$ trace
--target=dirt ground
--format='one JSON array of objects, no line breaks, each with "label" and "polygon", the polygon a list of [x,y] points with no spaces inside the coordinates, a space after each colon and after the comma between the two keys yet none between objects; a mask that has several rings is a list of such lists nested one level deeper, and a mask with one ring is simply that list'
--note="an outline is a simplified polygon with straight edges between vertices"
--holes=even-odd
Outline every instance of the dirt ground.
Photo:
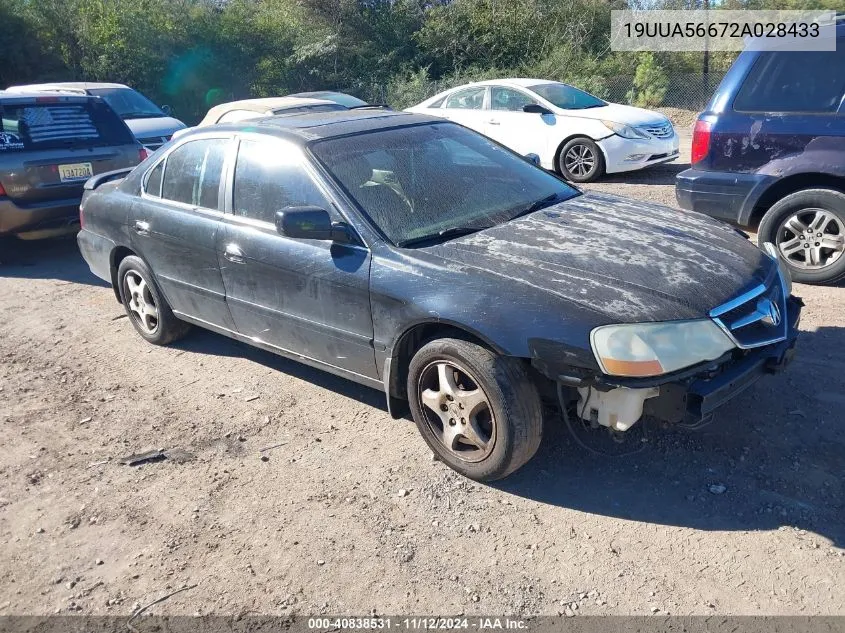
[{"label": "dirt ground", "polygon": [[[798,357],[786,373],[764,380],[722,409],[715,423],[697,432],[640,426],[636,438],[613,450],[638,453],[613,457],[585,452],[558,421],[548,420],[541,452],[522,471],[493,486],[465,481],[431,458],[410,420],[391,420],[380,393],[200,330],[169,349],[148,345],[134,332],[110,289],[90,275],[72,240],[2,245],[0,280],[0,614],[125,614],[185,585],[197,585],[150,609],[156,614],[620,614],[845,614],[845,525],[843,521],[845,289],[795,286],[806,302]],[[684,165],[678,163],[614,178],[590,187],[674,205],[673,177]],[[139,466],[122,465],[125,456],[159,448],[172,450],[168,459]]]}]

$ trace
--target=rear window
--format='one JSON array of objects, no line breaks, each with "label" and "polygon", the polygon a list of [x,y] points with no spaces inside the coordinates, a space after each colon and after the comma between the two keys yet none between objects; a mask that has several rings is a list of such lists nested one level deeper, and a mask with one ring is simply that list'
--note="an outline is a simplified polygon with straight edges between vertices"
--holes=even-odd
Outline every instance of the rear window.
[{"label": "rear window", "polygon": [[29,150],[107,146],[134,143],[133,137],[125,125],[107,105],[101,102],[73,103],[52,103],[4,104],[0,101],[0,153]]},{"label": "rear window", "polygon": [[832,113],[837,111],[845,91],[845,74],[842,69],[845,64],[845,47],[840,40],[836,51],[825,52],[813,51],[783,51],[762,53],[750,71],[734,102],[734,110],[750,112],[789,112]]}]

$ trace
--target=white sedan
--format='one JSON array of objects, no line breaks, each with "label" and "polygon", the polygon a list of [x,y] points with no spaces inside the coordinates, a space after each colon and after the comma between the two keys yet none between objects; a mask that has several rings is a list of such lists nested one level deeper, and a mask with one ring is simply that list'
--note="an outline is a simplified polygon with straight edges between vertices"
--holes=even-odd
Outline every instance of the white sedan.
[{"label": "white sedan", "polygon": [[468,84],[439,94],[407,110],[443,117],[480,132],[523,155],[536,154],[544,168],[557,171],[568,180],[579,182],[593,182],[604,174],[631,171],[677,159],[679,152],[679,139],[670,121],[660,113],[625,105],[609,103],[567,84],[539,79],[501,79]]}]

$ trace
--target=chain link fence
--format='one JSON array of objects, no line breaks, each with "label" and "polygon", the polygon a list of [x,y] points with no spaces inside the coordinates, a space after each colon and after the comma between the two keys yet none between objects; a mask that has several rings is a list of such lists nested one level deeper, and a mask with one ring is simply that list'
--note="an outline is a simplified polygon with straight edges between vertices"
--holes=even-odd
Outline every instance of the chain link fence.
[{"label": "chain link fence", "polygon": [[[725,74],[726,73],[690,74],[667,74],[668,81],[665,92],[659,103],[648,104],[652,107],[673,108],[700,112],[706,106]],[[609,101],[637,106],[637,95],[634,85],[634,75],[612,77],[604,79],[602,83],[606,86],[606,93],[602,96]]]}]

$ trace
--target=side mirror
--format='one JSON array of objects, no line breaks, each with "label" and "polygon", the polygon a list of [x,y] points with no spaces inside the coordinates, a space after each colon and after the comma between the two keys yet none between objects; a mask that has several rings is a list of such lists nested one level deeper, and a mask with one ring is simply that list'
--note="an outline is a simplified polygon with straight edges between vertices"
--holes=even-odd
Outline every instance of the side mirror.
[{"label": "side mirror", "polygon": [[553,114],[549,109],[539,104],[534,103],[528,104],[523,107],[523,112],[530,113],[539,114],[544,115]]},{"label": "side mirror", "polygon": [[164,114],[168,115],[169,117],[172,113],[172,109],[171,106],[167,105],[162,105],[160,108]]},{"label": "side mirror", "polygon": [[539,155],[535,153],[529,153],[525,155],[525,159],[539,168],[541,165],[541,160]]},{"label": "side mirror", "polygon": [[301,206],[297,207],[288,207],[276,213],[275,222],[277,231],[284,236],[297,239],[329,240],[341,243],[347,243],[351,241],[351,234],[347,224],[340,222],[332,222],[329,213],[324,209],[314,206]]}]

